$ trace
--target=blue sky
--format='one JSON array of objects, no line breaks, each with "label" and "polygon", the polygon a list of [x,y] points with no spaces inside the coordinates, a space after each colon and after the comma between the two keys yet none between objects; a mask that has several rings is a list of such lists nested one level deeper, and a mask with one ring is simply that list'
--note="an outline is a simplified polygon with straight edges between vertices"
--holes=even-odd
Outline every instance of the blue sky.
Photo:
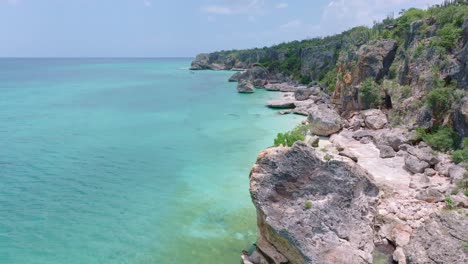
[{"label": "blue sky", "polygon": [[297,39],[333,34],[358,25],[370,25],[375,20],[379,20],[394,11],[396,15],[401,8],[415,7],[424,8],[441,0],[270,0],[202,0],[196,1],[164,0],[0,0],[0,57],[191,57],[200,52],[206,52],[223,49],[261,47]]}]

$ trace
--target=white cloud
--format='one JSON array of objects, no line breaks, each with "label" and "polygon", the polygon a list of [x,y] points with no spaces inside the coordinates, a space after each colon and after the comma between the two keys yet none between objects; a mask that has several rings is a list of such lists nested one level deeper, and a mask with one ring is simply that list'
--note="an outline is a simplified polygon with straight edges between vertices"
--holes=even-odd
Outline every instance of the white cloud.
[{"label": "white cloud", "polygon": [[205,6],[201,8],[203,12],[209,13],[212,14],[232,14],[233,12],[231,8],[225,6],[221,6],[211,5],[209,6]]},{"label": "white cloud", "polygon": [[148,7],[151,7],[152,6],[152,2],[149,0],[143,0],[143,4]]},{"label": "white cloud", "polygon": [[288,8],[289,4],[288,6],[288,3],[279,3],[275,5],[275,8],[279,9],[283,9]]},{"label": "white cloud", "polygon": [[265,0],[244,0],[232,1],[224,0],[222,1],[218,1],[217,0],[218,4],[206,5],[201,7],[201,10],[206,13],[218,15],[230,15],[234,14],[255,15],[262,14],[265,7]]}]

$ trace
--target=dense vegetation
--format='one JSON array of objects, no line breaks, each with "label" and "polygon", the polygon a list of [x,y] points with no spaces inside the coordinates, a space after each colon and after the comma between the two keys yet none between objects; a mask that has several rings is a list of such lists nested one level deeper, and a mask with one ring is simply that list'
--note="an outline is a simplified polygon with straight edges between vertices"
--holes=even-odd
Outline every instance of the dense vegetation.
[{"label": "dense vegetation", "polygon": [[276,138],[274,141],[274,146],[281,146],[279,145],[286,146],[291,146],[297,141],[302,141],[304,140],[306,135],[310,128],[308,125],[307,125],[302,124],[297,126],[292,130],[288,132],[284,133],[278,133]]}]

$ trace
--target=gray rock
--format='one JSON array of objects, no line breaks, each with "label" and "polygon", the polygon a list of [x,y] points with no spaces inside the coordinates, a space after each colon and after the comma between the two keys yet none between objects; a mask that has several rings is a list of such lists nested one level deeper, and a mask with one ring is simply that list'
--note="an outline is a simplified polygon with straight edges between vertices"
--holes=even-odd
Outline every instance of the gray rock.
[{"label": "gray rock", "polygon": [[396,156],[396,153],[392,147],[385,145],[379,145],[378,148],[380,151],[380,158],[391,158]]},{"label": "gray rock", "polygon": [[267,106],[271,108],[280,109],[290,109],[295,108],[295,101],[290,99],[278,99],[274,100],[271,100],[266,103]]},{"label": "gray rock", "polygon": [[406,144],[410,142],[408,132],[404,129],[398,128],[394,128],[392,129],[383,129],[376,132],[375,139],[377,144],[386,145],[390,146],[391,147],[396,151],[400,150],[400,146],[404,144]]},{"label": "gray rock", "polygon": [[428,168],[426,169],[425,169],[424,173],[425,175],[430,177],[434,176],[437,172],[433,169],[432,168]]},{"label": "gray rock", "polygon": [[360,143],[363,144],[368,144],[372,142],[372,140],[368,137],[363,137],[362,139],[361,137]]},{"label": "gray rock", "polygon": [[372,138],[373,138],[374,134],[372,131],[366,130],[361,130],[354,132],[352,135],[352,136],[354,139],[359,140],[365,137]]},{"label": "gray rock", "polygon": [[343,121],[338,113],[333,109],[328,108],[326,105],[313,105],[309,110],[308,119],[311,125],[311,131],[315,134],[321,136],[328,136],[337,132],[341,130]]},{"label": "gray rock", "polygon": [[404,247],[407,259],[407,263],[464,263],[468,263],[468,257],[467,252],[464,248],[468,240],[468,217],[454,211],[449,212],[443,212],[431,215],[430,219],[422,226],[414,232],[408,245]]},{"label": "gray rock", "polygon": [[301,101],[307,100],[312,96],[319,96],[321,93],[320,87],[316,86],[312,86],[314,87],[300,88],[299,88],[294,91],[294,95],[296,100]]},{"label": "gray rock", "polygon": [[242,76],[243,72],[237,71],[239,72],[234,73],[228,80],[230,82],[239,82]]},{"label": "gray rock", "polygon": [[[375,207],[379,190],[375,184],[370,180],[370,176],[359,166],[336,160],[323,162],[316,151],[302,142],[297,142],[292,148],[281,147],[268,149],[260,153],[250,175],[250,190],[252,199],[257,211],[258,227],[260,238],[264,238],[292,263],[321,263],[325,264],[338,263],[370,263],[372,258],[371,254],[374,248],[373,242],[372,217]],[[310,207],[305,208],[305,202],[311,203]]]},{"label": "gray rock", "polygon": [[355,162],[358,162],[358,157],[353,153],[350,151],[346,149],[341,151],[340,150],[339,155],[342,156],[349,158]]},{"label": "gray rock", "polygon": [[306,136],[305,141],[308,145],[315,148],[319,147],[319,143],[320,139],[318,136]]},{"label": "gray rock", "polygon": [[254,86],[251,82],[243,80],[242,80],[238,83],[237,88],[238,92],[241,93],[253,93],[254,91]]},{"label": "gray rock", "polygon": [[419,160],[418,158],[412,155],[407,155],[404,160],[406,169],[414,174],[424,172],[424,170],[430,166],[427,162]]},{"label": "gray rock", "polygon": [[457,133],[460,137],[464,137],[468,136],[468,96],[465,96],[458,104],[455,111],[453,115],[453,126]]},{"label": "gray rock", "polygon": [[453,183],[455,183],[462,179],[463,179],[464,175],[466,172],[466,170],[462,167],[458,165],[453,165],[448,168],[448,175],[451,179]]},{"label": "gray rock", "polygon": [[368,110],[362,111],[361,113],[364,119],[365,123],[368,128],[376,130],[384,128],[387,123],[388,123],[386,115],[380,110],[376,109],[370,109]]},{"label": "gray rock", "polygon": [[436,153],[429,147],[417,148],[411,147],[407,149],[407,152],[415,156],[419,159],[428,163],[432,166],[438,163],[440,161],[439,160],[434,153]]},{"label": "gray rock", "polygon": [[416,195],[416,199],[418,199],[426,202],[431,203],[441,202],[445,200],[445,196],[438,190],[434,188],[429,188],[422,190]]}]

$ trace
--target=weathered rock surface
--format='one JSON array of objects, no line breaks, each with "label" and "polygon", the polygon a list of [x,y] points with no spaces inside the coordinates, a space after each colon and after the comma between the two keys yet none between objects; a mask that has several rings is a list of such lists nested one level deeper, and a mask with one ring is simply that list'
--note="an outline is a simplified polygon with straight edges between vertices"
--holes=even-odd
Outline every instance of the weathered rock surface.
[{"label": "weathered rock surface", "polygon": [[396,153],[392,147],[385,145],[380,145],[378,146],[380,153],[380,158],[391,158],[396,156]]},{"label": "weathered rock surface", "polygon": [[308,113],[309,114],[308,119],[311,125],[311,130],[314,134],[322,136],[328,136],[337,132],[342,128],[342,123],[343,121],[339,114],[335,110],[330,108],[325,105],[313,105],[309,108]]},{"label": "weathered rock surface", "polygon": [[468,217],[453,211],[451,212],[444,212],[433,214],[427,224],[422,226],[414,232],[408,245],[404,247],[406,253],[407,263],[468,263],[468,255],[465,247],[468,242]]},{"label": "weathered rock surface", "polygon": [[239,82],[237,86],[237,89],[239,93],[253,93],[254,91],[254,85],[252,83],[248,81],[243,80]]},{"label": "weathered rock surface", "polygon": [[318,95],[321,91],[320,92],[320,87],[312,87],[310,88],[303,88],[297,89],[294,93],[295,99],[299,101],[303,101],[308,99],[313,95]]},{"label": "weathered rock surface", "polygon": [[376,130],[384,128],[388,121],[386,116],[381,110],[375,109],[371,109],[363,111],[361,113],[364,119],[366,126],[372,129]]},{"label": "weathered rock surface", "polygon": [[405,168],[409,170],[411,172],[415,174],[424,172],[424,170],[430,166],[427,162],[419,160],[418,158],[412,155],[407,155],[405,158]]},{"label": "weathered rock surface", "polygon": [[359,90],[359,86],[366,78],[372,78],[377,81],[381,80],[385,76],[386,76],[395,57],[398,46],[396,42],[391,40],[379,40],[360,46],[358,50],[352,51],[343,51],[340,55],[338,62],[339,67],[337,71],[344,76],[339,78],[333,96],[333,101],[339,106],[341,111],[344,112],[363,109],[364,107],[360,99]]},{"label": "weathered rock surface", "polygon": [[458,104],[455,111],[453,115],[453,125],[455,130],[460,137],[464,137],[468,136],[468,98],[466,95]]},{"label": "weathered rock surface", "polygon": [[[260,153],[250,175],[250,190],[253,201],[257,209],[258,225],[260,236],[271,244],[293,264],[300,263],[373,263],[371,254],[374,248],[372,241],[373,234],[371,217],[377,196],[378,189],[365,171],[348,163],[334,160],[327,163],[321,160],[314,149],[299,141],[291,148],[280,147],[268,149]],[[306,202],[311,203],[310,207],[305,206]]]},{"label": "weathered rock surface", "polygon": [[295,100],[289,99],[274,99],[276,100],[271,100],[266,103],[268,107],[272,108],[281,109],[290,109],[295,108]]}]

